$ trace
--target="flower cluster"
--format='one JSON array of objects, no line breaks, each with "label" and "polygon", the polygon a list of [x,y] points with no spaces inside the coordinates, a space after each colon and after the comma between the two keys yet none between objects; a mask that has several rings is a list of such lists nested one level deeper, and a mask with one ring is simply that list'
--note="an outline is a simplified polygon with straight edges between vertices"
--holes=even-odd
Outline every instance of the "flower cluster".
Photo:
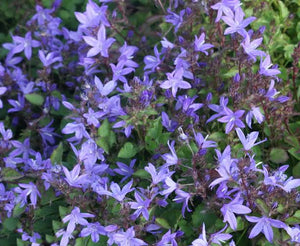
[{"label": "flower cluster", "polygon": [[243,240],[253,240],[258,245],[264,245],[267,241],[275,245],[300,243],[299,192],[300,180],[287,174],[288,164],[274,168],[267,155],[257,149],[266,147],[272,135],[274,117],[279,117],[282,122],[287,122],[293,101],[291,97],[282,95],[275,88],[276,83],[280,85],[279,70],[266,51],[262,51],[263,31],[250,29],[255,17],[246,17],[239,0],[208,1],[207,5],[200,1],[170,1],[168,6],[159,1],[160,8],[165,12],[163,23],[152,28],[161,28],[158,37],[142,36],[147,22],[139,30],[132,29],[127,13],[133,6],[123,1],[89,1],[84,12],[74,12],[78,25],[75,31],[62,26],[62,20],[57,16],[61,1],[55,1],[50,9],[37,5],[36,12],[26,24],[26,33],[12,36],[12,42],[3,44],[7,54],[0,68],[0,109],[6,116],[0,120],[0,220],[5,230],[17,232],[17,241],[29,241],[34,245],[114,245],[125,246],[158,245],[187,245],[200,246],[227,243],[232,246]]}]

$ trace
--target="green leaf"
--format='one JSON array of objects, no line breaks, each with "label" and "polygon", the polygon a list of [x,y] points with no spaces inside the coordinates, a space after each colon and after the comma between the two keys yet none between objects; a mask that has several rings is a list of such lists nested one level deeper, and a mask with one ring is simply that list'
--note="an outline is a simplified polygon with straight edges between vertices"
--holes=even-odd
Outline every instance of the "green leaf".
[{"label": "green leaf", "polygon": [[26,94],[25,97],[30,103],[34,105],[41,106],[43,105],[44,100],[43,96],[40,95],[35,93],[31,93],[33,94]]},{"label": "green leaf", "polygon": [[18,238],[17,239],[17,246],[27,246],[31,244],[27,241],[23,241],[22,239]]},{"label": "green leaf", "polygon": [[77,238],[75,242],[75,246],[86,246],[86,238]]},{"label": "green leaf", "polygon": [[228,71],[222,74],[222,77],[227,78],[232,78],[233,77],[239,72],[237,68],[235,67],[232,68]]},{"label": "green leaf", "polygon": [[300,148],[290,148],[288,151],[290,154],[298,160],[300,160]]},{"label": "green leaf", "polygon": [[300,219],[300,210],[297,210],[293,216],[294,217]]},{"label": "green leaf", "polygon": [[57,148],[53,151],[50,158],[52,163],[53,164],[60,164],[62,163],[63,149],[63,144],[61,141]]},{"label": "green leaf", "polygon": [[193,235],[193,228],[192,223],[189,223],[185,220],[180,220],[178,224],[179,228],[180,226],[180,230],[182,230],[184,232],[185,236],[189,237]]},{"label": "green leaf", "polygon": [[50,235],[47,234],[45,237],[45,238],[48,244],[49,243],[53,243],[58,239],[54,236]]},{"label": "green leaf", "polygon": [[169,224],[166,219],[162,218],[156,218],[155,221],[157,224],[166,229],[170,229],[171,228]]},{"label": "green leaf", "polygon": [[199,204],[193,213],[192,216],[192,223],[194,227],[201,227],[204,222],[208,228],[209,227],[213,225],[217,219],[217,216],[209,208],[202,204]]},{"label": "green leaf", "polygon": [[300,162],[298,162],[293,168],[292,172],[294,177],[296,178],[300,178]]},{"label": "green leaf", "polygon": [[261,211],[264,213],[262,214],[268,214],[269,212],[269,211],[268,207],[264,201],[260,199],[257,199],[255,200],[256,204]]},{"label": "green leaf", "polygon": [[288,9],[282,1],[280,1],[278,2],[279,6],[280,16],[283,20],[287,18],[289,14],[289,10]]},{"label": "green leaf", "polygon": [[108,155],[109,153],[109,148],[110,150],[109,142],[105,139],[107,138],[103,138],[99,137],[101,138],[97,138],[96,142],[98,146],[102,148]]},{"label": "green leaf", "polygon": [[276,209],[280,214],[284,214],[286,211],[285,205],[284,207],[282,204],[279,204]]},{"label": "green leaf", "polygon": [[53,230],[55,233],[62,228],[63,225],[62,222],[54,220],[52,222],[52,226]]},{"label": "green leaf", "polygon": [[5,219],[3,223],[2,222],[3,227],[9,231],[13,231],[17,228],[18,220],[17,218],[11,217],[6,219]]},{"label": "green leaf", "polygon": [[279,148],[272,148],[270,154],[270,160],[275,163],[278,164],[286,162],[288,160],[288,156],[287,152],[283,149]]},{"label": "green leaf", "polygon": [[135,146],[130,142],[126,142],[119,152],[118,155],[119,158],[125,158],[129,159],[135,156],[137,152],[137,147]]},{"label": "green leaf", "polygon": [[98,136],[99,136],[96,141],[96,142],[108,155],[110,149],[116,142],[116,137],[115,133],[111,130],[111,128],[110,124],[106,118],[98,129]]},{"label": "green leaf", "polygon": [[145,170],[144,169],[141,169],[137,170],[137,171],[133,173],[133,176],[141,178],[146,179],[150,178],[150,174]]},{"label": "green leaf", "polygon": [[111,130],[109,122],[106,118],[102,123],[100,127],[98,129],[98,135],[102,137],[107,137],[109,136],[110,128]]},{"label": "green leaf", "polygon": [[297,137],[290,135],[286,137],[285,137],[284,141],[293,147],[298,148],[300,148],[299,142],[297,138]]},{"label": "green leaf", "polygon": [[12,168],[2,168],[1,173],[2,179],[0,179],[0,180],[7,181],[13,181],[19,179],[23,177],[24,176],[19,173],[19,172]]},{"label": "green leaf", "polygon": [[59,214],[61,218],[63,218],[69,213],[69,209],[65,207],[61,206],[59,206]]},{"label": "green leaf", "polygon": [[20,208],[20,203],[19,203],[14,207],[13,212],[13,216],[14,218],[18,217],[24,212],[26,207],[25,206],[21,207]]},{"label": "green leaf", "polygon": [[285,224],[286,223],[290,225],[300,224],[300,218],[294,217],[295,216],[291,217],[290,217],[285,220]]}]

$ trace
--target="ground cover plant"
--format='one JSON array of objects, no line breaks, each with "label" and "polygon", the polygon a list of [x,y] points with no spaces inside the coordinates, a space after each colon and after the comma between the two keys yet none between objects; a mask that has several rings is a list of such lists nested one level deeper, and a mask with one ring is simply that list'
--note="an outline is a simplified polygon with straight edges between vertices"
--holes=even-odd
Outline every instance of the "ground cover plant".
[{"label": "ground cover plant", "polygon": [[[62,1],[30,1],[26,16],[9,14],[9,1],[4,1],[8,10],[1,18],[1,22],[16,25],[8,36],[0,35],[2,41],[0,75],[0,245],[114,245],[127,246],[154,245],[193,246],[216,245],[297,245],[300,241],[300,183],[299,104],[300,90],[298,76],[300,52],[297,33],[300,14],[298,1],[242,1],[236,0],[206,1],[148,1],[138,0]],[[273,56],[280,66],[273,64]]]}]

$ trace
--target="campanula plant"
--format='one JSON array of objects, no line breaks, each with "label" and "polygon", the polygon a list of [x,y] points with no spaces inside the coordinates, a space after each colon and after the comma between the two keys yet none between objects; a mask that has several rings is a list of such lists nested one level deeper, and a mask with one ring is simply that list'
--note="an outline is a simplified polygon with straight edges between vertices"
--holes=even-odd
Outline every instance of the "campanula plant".
[{"label": "campanula plant", "polygon": [[[293,158],[298,158],[299,140],[292,134],[298,129],[290,127],[289,118],[294,115],[294,99],[283,85],[280,67],[272,62],[263,34],[264,27],[254,28],[257,18],[247,10],[256,4],[237,0],[205,1],[148,1],[88,0],[81,10],[74,7],[70,13],[76,22],[75,28],[69,28],[63,10],[65,2],[55,0],[46,7],[39,2],[28,21],[2,45],[5,54],[0,65],[0,221],[0,245],[116,245],[120,246],[163,245],[183,246],[230,245],[292,245],[300,242],[299,171],[290,171],[289,164],[294,167],[295,160],[289,157],[286,150],[274,144],[280,137],[293,146],[288,151]],[[297,49],[293,55],[297,60]]]}]

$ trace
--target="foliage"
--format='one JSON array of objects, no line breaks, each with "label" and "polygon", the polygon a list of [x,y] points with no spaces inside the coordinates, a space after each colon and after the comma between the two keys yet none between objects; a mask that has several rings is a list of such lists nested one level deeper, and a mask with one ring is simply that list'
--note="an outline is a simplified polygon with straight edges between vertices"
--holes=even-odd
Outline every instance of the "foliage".
[{"label": "foliage", "polygon": [[183,245],[292,245],[300,242],[300,214],[299,205],[300,169],[299,70],[300,48],[298,44],[300,11],[299,1],[288,0],[244,1],[179,1],[146,1],[142,0],[120,1],[47,0],[37,1],[4,1],[0,8],[3,31],[0,35],[1,48],[0,81],[0,245],[7,245]]}]

